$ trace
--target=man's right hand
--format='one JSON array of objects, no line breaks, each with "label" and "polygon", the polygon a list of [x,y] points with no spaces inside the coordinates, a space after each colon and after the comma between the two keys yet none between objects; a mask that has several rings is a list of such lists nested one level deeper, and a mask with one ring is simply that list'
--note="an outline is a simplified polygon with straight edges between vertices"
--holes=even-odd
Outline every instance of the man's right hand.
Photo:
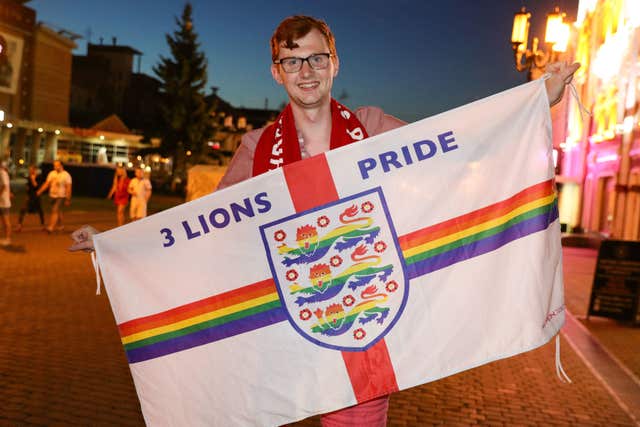
[{"label": "man's right hand", "polygon": [[75,252],[78,251],[90,252],[94,251],[93,240],[93,235],[100,233],[98,230],[88,225],[85,225],[80,228],[74,231],[71,236],[75,243],[69,247],[69,251]]}]

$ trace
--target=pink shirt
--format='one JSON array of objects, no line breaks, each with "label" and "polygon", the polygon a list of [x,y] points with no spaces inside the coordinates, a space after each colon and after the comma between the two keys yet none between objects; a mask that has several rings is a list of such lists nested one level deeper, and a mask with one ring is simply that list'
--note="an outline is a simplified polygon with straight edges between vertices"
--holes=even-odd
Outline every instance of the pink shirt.
[{"label": "pink shirt", "polygon": [[[252,177],[252,172],[254,153],[258,142],[265,128],[262,128],[246,133],[242,138],[241,144],[229,165],[226,173],[219,183],[217,189],[221,189],[250,178]],[[369,136],[376,135],[402,126],[407,123],[383,112],[383,110],[377,107],[368,106],[358,108],[354,113],[366,129]]]}]

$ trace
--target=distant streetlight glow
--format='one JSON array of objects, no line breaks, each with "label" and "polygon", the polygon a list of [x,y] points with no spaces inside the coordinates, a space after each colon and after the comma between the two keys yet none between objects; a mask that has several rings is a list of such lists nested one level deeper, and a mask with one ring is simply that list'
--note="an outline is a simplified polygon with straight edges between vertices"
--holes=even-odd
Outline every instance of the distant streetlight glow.
[{"label": "distant streetlight glow", "polygon": [[632,28],[640,27],[640,2],[636,1],[628,1],[626,5],[627,7],[627,16],[629,20],[627,24]]},{"label": "distant streetlight glow", "polygon": [[627,34],[623,31],[618,31],[617,33],[609,37],[597,50],[593,63],[592,69],[594,74],[601,79],[607,82],[615,77],[622,64],[623,54],[627,49],[629,39]]},{"label": "distant streetlight glow", "polygon": [[618,155],[616,154],[608,154],[604,155],[601,155],[596,158],[596,163],[604,163],[618,160]]},{"label": "distant streetlight glow", "polygon": [[622,131],[622,132],[627,134],[632,132],[633,128],[634,116],[628,116],[623,120]]}]

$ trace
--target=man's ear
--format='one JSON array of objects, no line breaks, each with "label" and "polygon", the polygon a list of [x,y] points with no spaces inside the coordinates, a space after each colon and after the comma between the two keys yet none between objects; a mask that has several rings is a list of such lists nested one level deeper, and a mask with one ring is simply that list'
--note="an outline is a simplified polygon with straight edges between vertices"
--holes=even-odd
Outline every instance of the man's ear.
[{"label": "man's ear", "polygon": [[336,54],[332,59],[334,63],[334,73],[333,75],[334,79],[338,74],[339,68],[339,58]]},{"label": "man's ear", "polygon": [[283,85],[283,80],[280,74],[280,69],[278,65],[279,64],[272,64],[270,68],[271,68],[271,73],[273,78],[278,84]]}]

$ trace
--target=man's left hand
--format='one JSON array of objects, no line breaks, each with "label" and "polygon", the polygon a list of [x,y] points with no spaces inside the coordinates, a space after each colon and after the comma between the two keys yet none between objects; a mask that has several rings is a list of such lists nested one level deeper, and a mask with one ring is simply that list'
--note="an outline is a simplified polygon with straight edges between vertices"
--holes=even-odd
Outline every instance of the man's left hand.
[{"label": "man's left hand", "polygon": [[563,61],[550,64],[545,69],[551,75],[545,82],[547,92],[550,106],[557,104],[561,100],[564,93],[565,86],[571,82],[574,74],[580,67],[580,63],[575,63],[571,64]]},{"label": "man's left hand", "polygon": [[71,238],[74,240],[74,244],[68,250],[74,252],[79,251],[90,252],[94,251],[93,238],[94,235],[99,233],[99,231],[92,227],[93,226],[85,225],[80,228],[76,230],[71,234]]}]

